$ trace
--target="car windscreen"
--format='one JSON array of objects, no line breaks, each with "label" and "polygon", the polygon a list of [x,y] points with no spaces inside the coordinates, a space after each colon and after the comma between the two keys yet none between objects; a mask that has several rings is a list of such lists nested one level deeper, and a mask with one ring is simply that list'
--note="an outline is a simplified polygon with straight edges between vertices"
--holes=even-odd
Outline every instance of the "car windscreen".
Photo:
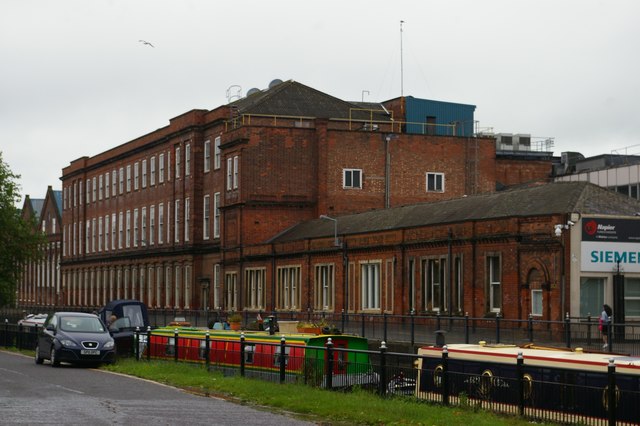
[{"label": "car windscreen", "polygon": [[124,317],[129,318],[130,322],[130,327],[139,327],[143,330],[145,326],[142,311],[140,305],[124,305],[123,308],[123,313]]},{"label": "car windscreen", "polygon": [[85,332],[104,333],[105,331],[104,327],[101,321],[96,317],[64,316],[60,318],[60,329],[64,331],[73,332]]}]

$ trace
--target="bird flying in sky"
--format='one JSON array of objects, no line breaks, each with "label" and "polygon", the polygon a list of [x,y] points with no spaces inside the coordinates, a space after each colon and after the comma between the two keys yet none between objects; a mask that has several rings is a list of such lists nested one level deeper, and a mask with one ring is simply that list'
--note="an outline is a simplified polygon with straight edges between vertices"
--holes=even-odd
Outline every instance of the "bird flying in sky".
[{"label": "bird flying in sky", "polygon": [[142,43],[145,45],[147,45],[153,48],[154,48],[154,45],[147,41],[141,39],[141,40],[138,41]]}]

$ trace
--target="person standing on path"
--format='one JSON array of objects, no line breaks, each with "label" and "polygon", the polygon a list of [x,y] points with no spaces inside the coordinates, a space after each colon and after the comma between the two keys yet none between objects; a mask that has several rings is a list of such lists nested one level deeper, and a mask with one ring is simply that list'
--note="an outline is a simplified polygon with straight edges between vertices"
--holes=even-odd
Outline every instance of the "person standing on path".
[{"label": "person standing on path", "polygon": [[612,309],[608,304],[604,304],[600,319],[600,327],[599,327],[601,331],[604,344],[602,348],[607,350],[608,346],[608,330],[611,319],[612,313]]}]

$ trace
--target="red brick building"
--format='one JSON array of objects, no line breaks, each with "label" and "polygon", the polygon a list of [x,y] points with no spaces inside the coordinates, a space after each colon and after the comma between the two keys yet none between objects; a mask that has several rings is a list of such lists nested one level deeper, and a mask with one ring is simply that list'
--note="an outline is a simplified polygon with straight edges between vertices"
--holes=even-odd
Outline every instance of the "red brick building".
[{"label": "red brick building", "polygon": [[62,283],[59,265],[62,253],[61,208],[62,192],[53,190],[49,185],[44,199],[32,199],[26,195],[22,210],[22,218],[30,220],[34,217],[40,231],[46,235],[46,243],[41,249],[43,255],[40,260],[29,262],[24,268],[21,281],[18,286],[17,303],[22,306],[34,305],[39,306],[53,306],[62,303],[61,289],[62,291]]},{"label": "red brick building", "polygon": [[[495,192],[497,170],[494,138],[445,136],[406,133],[407,123],[399,116],[397,99],[386,106],[346,102],[290,80],[213,110],[193,110],[170,120],[169,125],[95,156],[79,158],[63,169],[63,260],[64,304],[96,307],[113,298],[130,297],[141,299],[153,307],[246,309],[331,309],[341,310],[338,290],[330,307],[310,302],[311,298],[302,294],[311,291],[311,271],[285,265],[269,273],[262,264],[255,263],[256,256],[266,256],[276,247],[264,243],[299,223],[313,223],[321,215],[335,216]],[[402,285],[394,286],[392,303],[388,298],[383,310],[402,311],[401,291],[404,275],[393,275]],[[372,235],[370,249],[375,251],[380,240],[399,236]],[[338,266],[317,270],[318,274],[336,273]]]}]

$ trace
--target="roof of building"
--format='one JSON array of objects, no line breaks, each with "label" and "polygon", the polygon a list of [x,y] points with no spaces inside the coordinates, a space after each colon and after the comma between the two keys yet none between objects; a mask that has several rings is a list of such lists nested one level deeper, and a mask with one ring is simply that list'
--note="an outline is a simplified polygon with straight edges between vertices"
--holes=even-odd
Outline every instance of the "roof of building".
[{"label": "roof of building", "polygon": [[60,190],[52,190],[53,195],[53,199],[55,203],[55,206],[57,210],[60,215],[62,214],[62,191]]},{"label": "roof of building", "polygon": [[[610,191],[588,182],[556,182],[534,186],[517,188],[504,191],[430,203],[423,203],[336,217],[338,234],[342,235],[375,232],[423,226],[515,217],[542,216],[567,213],[579,213],[583,215],[610,215],[633,216],[640,211],[640,201]],[[285,231],[271,240],[273,242],[282,242],[333,236],[335,224],[323,218],[301,223]]]},{"label": "roof of building", "polygon": [[31,207],[33,211],[34,217],[38,218],[39,220],[44,204],[45,199],[38,199],[28,198]]},{"label": "roof of building", "polygon": [[[292,80],[289,80],[272,86],[268,89],[256,91],[243,98],[229,104],[229,106],[236,108],[240,114],[254,114],[321,118],[371,120],[372,118],[370,111],[362,111],[364,106],[342,100]],[[373,117],[374,121],[390,120],[390,115],[376,112]],[[379,106],[374,109],[378,111],[384,111]]]}]

